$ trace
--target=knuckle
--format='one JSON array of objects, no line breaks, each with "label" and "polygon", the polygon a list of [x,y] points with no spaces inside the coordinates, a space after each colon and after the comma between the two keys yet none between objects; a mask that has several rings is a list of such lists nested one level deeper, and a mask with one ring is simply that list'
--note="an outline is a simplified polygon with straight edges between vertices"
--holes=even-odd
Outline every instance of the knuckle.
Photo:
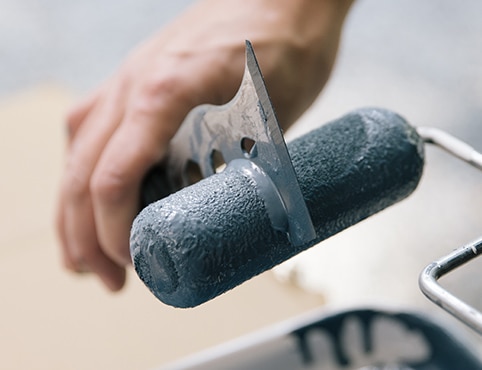
[{"label": "knuckle", "polygon": [[154,96],[163,96],[175,94],[177,93],[182,85],[182,78],[176,74],[172,73],[168,74],[163,74],[155,78],[148,80],[145,84],[144,88],[146,94]]},{"label": "knuckle", "polygon": [[[146,123],[152,127],[140,128],[150,130],[153,134],[152,138],[161,141],[165,138],[171,138],[175,133],[179,124],[190,109],[196,105],[197,96],[195,96],[192,86],[179,74],[159,76],[144,82],[138,88],[129,101],[126,114],[128,124],[137,125]],[[151,148],[138,148],[145,154]]]},{"label": "knuckle", "polygon": [[145,112],[150,113],[181,99],[185,99],[185,83],[182,77],[176,74],[163,74],[163,75],[151,78],[143,82],[140,86],[133,103],[134,110],[140,113]]},{"label": "knuckle", "polygon": [[66,169],[65,182],[65,190],[68,195],[73,199],[83,199],[88,195],[89,191],[89,177],[86,173],[81,170],[80,166],[76,167],[71,165]]},{"label": "knuckle", "polygon": [[119,204],[126,196],[128,191],[129,183],[125,176],[117,170],[113,169],[105,169],[100,171],[95,172],[90,183],[90,191],[94,200],[102,204]]}]

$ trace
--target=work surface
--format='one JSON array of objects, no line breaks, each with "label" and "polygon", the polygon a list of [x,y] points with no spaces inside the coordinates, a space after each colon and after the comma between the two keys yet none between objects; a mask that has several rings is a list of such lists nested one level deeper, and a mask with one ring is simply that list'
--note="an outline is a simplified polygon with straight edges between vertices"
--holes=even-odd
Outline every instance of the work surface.
[{"label": "work surface", "polygon": [[[304,269],[291,276],[299,285],[280,284],[270,272],[203,306],[190,310],[173,309],[158,302],[131,272],[126,290],[114,295],[106,292],[93,277],[71,275],[62,269],[53,227],[55,202],[63,161],[64,130],[63,119],[65,111],[80,94],[110,72],[129,48],[157,27],[154,13],[148,5],[139,9],[134,1],[121,1],[113,15],[90,0],[75,9],[49,1],[43,12],[30,7],[27,1],[0,0],[2,24],[11,27],[0,32],[0,45],[6,57],[1,59],[0,114],[0,167],[2,171],[0,186],[0,369],[151,369],[199,350],[310,310],[328,305],[332,308],[380,303],[432,312],[450,325],[462,330],[460,325],[427,301],[417,289],[417,275],[426,264],[482,234],[482,175],[434,148],[427,151],[427,167],[419,189],[407,200],[322,244],[305,257]],[[480,1],[466,1],[464,9],[450,1],[408,1],[398,5],[366,0],[356,6],[349,19],[337,66],[332,79],[317,103],[287,136],[291,138],[325,121],[362,106],[382,106],[399,112],[415,125],[432,125],[452,132],[482,150],[482,61]],[[482,304],[481,261],[477,261],[443,282],[481,310]],[[142,22],[123,24],[132,9],[137,9]],[[86,28],[75,16],[87,17],[92,23]],[[48,32],[35,32],[35,26],[47,28]],[[69,37],[78,40],[74,49],[69,42]],[[176,12],[177,8],[164,13],[165,17]],[[467,334],[475,346],[479,340]],[[110,28],[104,23],[113,16]],[[20,35],[18,40],[9,39],[13,34]],[[22,25],[25,15],[31,23]],[[54,37],[57,43],[48,43],[49,37]],[[53,25],[71,32],[62,33]]]}]

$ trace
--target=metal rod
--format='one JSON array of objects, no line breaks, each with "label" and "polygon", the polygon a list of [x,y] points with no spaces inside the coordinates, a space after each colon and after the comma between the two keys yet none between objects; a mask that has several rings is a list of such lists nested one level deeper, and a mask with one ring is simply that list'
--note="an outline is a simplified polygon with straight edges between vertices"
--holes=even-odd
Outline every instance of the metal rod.
[{"label": "metal rod", "polygon": [[481,170],[482,170],[482,153],[479,152],[466,143],[443,131],[439,129],[430,127],[418,127],[417,131],[426,143],[430,143],[436,145],[462,160]]},{"label": "metal rod", "polygon": [[[419,278],[419,284],[422,291],[430,300],[463,322],[477,332],[482,335],[482,313],[453,295],[439,285],[437,280],[444,275],[474,258],[482,254],[482,238],[457,250],[450,254],[427,266],[422,272]],[[416,130],[426,143],[430,143],[436,145],[478,169],[482,171],[482,154],[466,143],[441,130],[430,127],[420,127]]]},{"label": "metal rod", "polygon": [[482,313],[453,295],[439,285],[437,281],[442,276],[478,256],[482,254],[482,237],[474,242],[456,250],[450,254],[427,266],[423,271],[419,279],[419,284],[422,291],[430,300],[451,314],[482,335]]}]

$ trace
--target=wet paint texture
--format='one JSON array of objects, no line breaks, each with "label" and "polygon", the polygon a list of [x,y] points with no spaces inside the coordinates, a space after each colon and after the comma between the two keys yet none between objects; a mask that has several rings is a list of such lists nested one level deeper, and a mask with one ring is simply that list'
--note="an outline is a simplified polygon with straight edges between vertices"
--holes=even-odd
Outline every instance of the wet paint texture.
[{"label": "wet paint texture", "polygon": [[362,109],[323,126],[288,144],[288,148],[298,180],[315,228],[317,237],[310,242],[295,248],[284,233],[272,227],[265,202],[254,180],[234,166],[179,191],[145,208],[134,221],[131,234],[131,253],[136,271],[155,296],[165,303],[177,307],[193,307],[209,300],[338,232],[403,199],[415,189],[421,176],[423,167],[423,144],[416,132],[403,118],[389,111],[378,109]]}]

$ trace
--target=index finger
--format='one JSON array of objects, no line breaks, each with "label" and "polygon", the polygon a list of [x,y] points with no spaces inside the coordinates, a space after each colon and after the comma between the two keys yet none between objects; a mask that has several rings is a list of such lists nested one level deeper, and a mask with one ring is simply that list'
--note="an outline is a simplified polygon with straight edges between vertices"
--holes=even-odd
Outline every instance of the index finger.
[{"label": "index finger", "polygon": [[180,122],[186,114],[189,108],[178,104],[175,110],[167,100],[162,109],[153,111],[134,110],[126,115],[121,125],[111,138],[104,151],[99,161],[92,178],[91,189],[97,234],[102,249],[109,257],[121,265],[130,264],[129,243],[129,235],[132,222],[139,210],[140,202],[140,187],[144,176],[153,165],[159,162],[165,152],[168,142],[175,132]]}]

